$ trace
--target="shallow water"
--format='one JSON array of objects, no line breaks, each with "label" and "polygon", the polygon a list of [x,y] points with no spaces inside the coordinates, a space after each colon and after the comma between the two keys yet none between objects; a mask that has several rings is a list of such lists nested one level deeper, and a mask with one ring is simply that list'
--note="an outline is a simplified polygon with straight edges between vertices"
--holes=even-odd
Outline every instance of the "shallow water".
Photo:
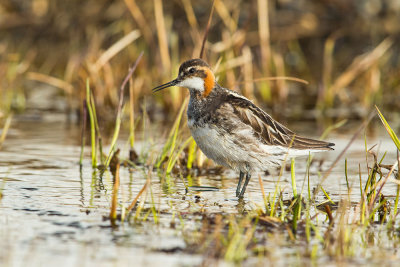
[{"label": "shallow water", "polygon": [[[194,177],[192,182],[174,175],[166,187],[159,176],[156,172],[151,172],[151,191],[147,191],[146,201],[139,205],[149,208],[153,202],[158,212],[159,225],[153,222],[151,214],[146,222],[122,223],[116,228],[111,227],[109,220],[104,219],[109,213],[111,199],[112,177],[107,171],[101,180],[98,171],[92,172],[87,146],[84,165],[81,172],[78,164],[80,131],[78,127],[54,120],[28,121],[16,119],[0,152],[0,188],[4,186],[3,197],[0,201],[0,262],[2,266],[104,266],[125,265],[150,266],[192,266],[204,263],[204,255],[185,252],[187,245],[185,236],[201,224],[201,213],[227,213],[236,214],[262,206],[263,202],[258,177],[255,173],[247,189],[244,206],[234,197],[238,175],[226,169],[223,174],[206,177]],[[245,261],[250,265],[270,263],[298,265],[300,261],[308,264],[311,259],[300,256],[307,253],[300,243],[289,242],[281,233],[270,234],[266,245],[268,257],[250,257]],[[351,130],[334,133],[328,138],[336,143],[335,151],[315,155],[316,161],[311,165],[310,188],[316,187],[320,179],[317,172],[326,170],[351,138]],[[128,206],[146,182],[148,171],[145,167],[138,167],[130,171],[126,168],[121,169],[120,203]],[[355,202],[360,199],[358,168],[359,163],[363,174],[366,170],[364,140],[361,136],[347,152],[349,176],[352,187],[351,198]],[[335,201],[347,195],[343,159],[322,185]],[[374,135],[368,138],[368,147],[378,142],[381,154],[388,151],[384,163],[392,165],[395,161],[395,147],[378,125]],[[297,187],[305,196],[307,188],[305,181],[306,159],[297,159],[296,164]],[[266,194],[273,193],[277,179],[260,173]],[[290,173],[285,172],[281,181],[285,199],[291,199]],[[364,264],[367,256],[378,250],[376,244],[370,250],[366,248],[355,254],[362,255],[352,263]],[[190,185],[215,187],[219,189],[202,192],[191,190],[186,192],[184,182]],[[390,198],[395,196],[396,185],[389,181],[382,192]],[[385,259],[389,264],[400,258],[394,247],[390,248]],[[330,257],[321,255],[316,262],[327,264],[335,264]],[[383,248],[388,237],[376,235],[376,242],[383,242]],[[301,132],[312,137],[312,127],[305,127]],[[126,144],[123,139],[119,145],[122,149],[121,155],[126,155]],[[139,143],[138,150],[147,147],[144,143]],[[324,195],[318,194],[319,200],[324,200]],[[230,265],[220,260],[219,265]],[[181,215],[184,224],[176,215]]]}]

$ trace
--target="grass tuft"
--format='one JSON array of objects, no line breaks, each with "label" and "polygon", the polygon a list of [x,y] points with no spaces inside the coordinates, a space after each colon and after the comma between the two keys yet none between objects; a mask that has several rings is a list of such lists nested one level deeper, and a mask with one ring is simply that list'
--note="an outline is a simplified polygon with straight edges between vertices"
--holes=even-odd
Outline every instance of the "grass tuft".
[{"label": "grass tuft", "polygon": [[123,82],[120,88],[119,103],[117,109],[117,114],[115,123],[114,132],[110,145],[110,148],[107,159],[105,163],[105,168],[107,168],[110,163],[112,152],[113,154],[114,150],[119,134],[122,121],[122,110],[124,102],[123,100],[124,90],[130,78],[136,69],[143,55],[143,52],[141,52],[134,64],[132,68],[130,68],[128,73]]}]

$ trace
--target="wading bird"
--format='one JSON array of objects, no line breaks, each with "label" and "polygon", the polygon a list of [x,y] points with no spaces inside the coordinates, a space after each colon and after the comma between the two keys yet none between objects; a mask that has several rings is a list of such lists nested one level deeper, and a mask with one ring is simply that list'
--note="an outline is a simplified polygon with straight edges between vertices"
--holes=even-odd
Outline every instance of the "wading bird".
[{"label": "wading bird", "polygon": [[[332,150],[333,143],[315,140],[299,136],[275,120],[245,97],[231,90],[222,87],[217,83],[213,72],[207,63],[200,59],[192,59],[184,62],[180,67],[178,77],[167,83],[154,88],[153,93],[172,86],[185,87],[189,89],[190,97],[187,111],[188,121],[188,126],[195,141],[204,154],[218,164],[234,169],[240,173],[236,193],[237,197],[242,198],[251,177],[252,170],[268,170],[280,166],[286,157],[291,157],[307,155],[311,152],[316,152]],[[242,185],[244,176],[246,176],[243,186]]]}]

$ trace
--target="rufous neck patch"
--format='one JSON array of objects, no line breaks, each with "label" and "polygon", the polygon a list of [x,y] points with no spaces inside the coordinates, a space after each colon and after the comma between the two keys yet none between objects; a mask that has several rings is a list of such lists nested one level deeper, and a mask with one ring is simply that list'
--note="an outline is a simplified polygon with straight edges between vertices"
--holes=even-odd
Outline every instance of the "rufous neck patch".
[{"label": "rufous neck patch", "polygon": [[209,68],[205,69],[206,76],[204,79],[204,88],[203,97],[207,97],[210,93],[214,87],[215,83],[215,77],[213,73]]}]

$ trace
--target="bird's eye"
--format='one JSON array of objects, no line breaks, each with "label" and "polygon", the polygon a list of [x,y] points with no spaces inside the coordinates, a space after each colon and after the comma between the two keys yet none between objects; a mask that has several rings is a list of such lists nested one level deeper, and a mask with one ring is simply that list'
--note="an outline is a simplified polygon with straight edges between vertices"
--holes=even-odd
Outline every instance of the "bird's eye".
[{"label": "bird's eye", "polygon": [[195,72],[195,68],[190,68],[189,71],[189,73],[193,74]]}]

